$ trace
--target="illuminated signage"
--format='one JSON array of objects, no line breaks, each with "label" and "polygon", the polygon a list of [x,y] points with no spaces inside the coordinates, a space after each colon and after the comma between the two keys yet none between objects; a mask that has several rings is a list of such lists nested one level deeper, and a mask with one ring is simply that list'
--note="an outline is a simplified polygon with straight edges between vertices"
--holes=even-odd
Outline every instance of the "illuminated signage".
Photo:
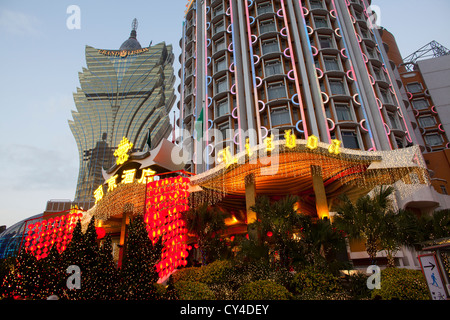
[{"label": "illuminated signage", "polygon": [[[137,173],[137,169],[133,169],[125,170],[122,172],[120,184],[130,184],[135,182],[140,184],[144,184],[147,182],[153,181],[153,177],[157,172],[149,168],[145,168],[147,169],[142,169],[141,177],[138,179],[136,179]],[[118,185],[118,181],[119,176],[120,175],[116,174],[105,181],[107,188],[107,192],[113,191]],[[94,192],[95,203],[97,203],[104,198],[104,194],[103,185],[100,185]]]},{"label": "illuminated signage", "polygon": [[290,148],[291,149],[296,147],[296,138],[295,134],[293,134],[291,130],[286,130],[284,135],[285,139],[286,147]]},{"label": "illuminated signage", "polygon": [[218,152],[217,159],[218,163],[222,163],[223,162],[226,166],[227,167],[231,165],[232,164],[237,163],[237,158],[232,155],[230,151],[230,147],[226,147]]},{"label": "illuminated signage", "polygon": [[107,56],[112,56],[121,57],[123,58],[129,56],[141,54],[149,51],[149,48],[141,48],[143,49],[131,50],[101,50],[103,49],[98,50],[98,53]]},{"label": "illuminated signage", "polygon": [[127,161],[129,157],[128,152],[132,149],[133,145],[126,137],[123,137],[123,138],[118,147],[114,153],[114,156],[117,157],[116,161],[117,165],[123,164]]}]

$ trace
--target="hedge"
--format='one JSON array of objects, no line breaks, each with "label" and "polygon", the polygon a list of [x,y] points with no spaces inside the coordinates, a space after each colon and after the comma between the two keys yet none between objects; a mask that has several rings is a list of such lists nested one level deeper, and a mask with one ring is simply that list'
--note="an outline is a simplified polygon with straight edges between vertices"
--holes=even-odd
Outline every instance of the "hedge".
[{"label": "hedge", "polygon": [[215,300],[215,296],[214,294],[205,283],[198,282],[194,281],[184,281],[180,280],[174,284],[175,293],[179,300]]},{"label": "hedge", "polygon": [[388,268],[381,271],[381,289],[375,289],[372,293],[372,298],[380,298],[386,300],[396,299],[403,300],[429,300],[430,296],[426,281],[421,271],[398,268]]},{"label": "hedge", "polygon": [[260,280],[243,285],[238,290],[237,295],[239,299],[244,300],[287,300],[291,298],[291,295],[287,289],[283,286],[272,281],[268,280]]}]

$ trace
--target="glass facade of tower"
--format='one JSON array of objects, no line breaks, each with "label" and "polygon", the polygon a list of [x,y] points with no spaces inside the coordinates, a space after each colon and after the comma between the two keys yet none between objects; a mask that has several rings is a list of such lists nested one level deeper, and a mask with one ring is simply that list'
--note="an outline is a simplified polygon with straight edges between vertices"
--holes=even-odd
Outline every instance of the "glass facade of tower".
[{"label": "glass facade of tower", "polygon": [[100,50],[86,45],[86,67],[79,73],[80,87],[74,95],[76,110],[72,112],[73,119],[68,122],[77,143],[79,154],[80,167],[75,201],[90,201],[94,204],[93,191],[104,182],[102,171],[110,168],[114,163],[113,153],[124,136],[134,145],[133,151],[145,151],[149,130],[151,134],[151,143],[154,148],[162,139],[168,136],[172,128],[170,123],[168,114],[175,101],[175,97],[173,88],[175,80],[173,69],[173,58],[172,47],[164,43],[142,48],[135,38],[135,29],[119,50]]},{"label": "glass facade of tower", "polygon": [[[307,139],[311,134],[319,137],[320,141],[329,142],[334,139],[340,140],[345,148],[364,150],[390,150],[405,147],[416,142],[397,83],[391,80],[394,76],[378,30],[371,24],[367,10],[370,3],[364,0],[340,1],[310,0],[299,1],[283,0],[207,0],[190,2],[185,17],[181,47],[180,126],[185,147],[192,150],[192,160],[207,149],[209,155],[214,156],[222,149],[229,146],[233,154],[243,151],[247,138],[251,146],[261,144],[264,138],[274,134],[276,139],[281,138],[286,130],[292,130],[298,139]],[[213,163],[194,164],[195,160],[186,167],[196,174],[215,167]]]}]

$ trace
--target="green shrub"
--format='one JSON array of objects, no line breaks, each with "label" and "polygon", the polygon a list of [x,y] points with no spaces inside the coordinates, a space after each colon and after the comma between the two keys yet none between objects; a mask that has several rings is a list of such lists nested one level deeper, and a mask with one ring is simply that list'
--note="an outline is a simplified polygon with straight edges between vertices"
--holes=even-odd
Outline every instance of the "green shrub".
[{"label": "green shrub", "polygon": [[201,268],[199,267],[187,267],[189,268],[184,268],[177,270],[172,276],[174,284],[175,283],[179,281],[199,281]]},{"label": "green shrub", "polygon": [[291,298],[291,295],[287,289],[283,286],[272,281],[268,280],[260,280],[246,284],[239,288],[237,293],[237,297],[242,300],[287,300]]},{"label": "green shrub", "polygon": [[174,284],[175,293],[179,300],[214,300],[215,298],[214,294],[205,283],[198,282],[194,281],[179,281]]},{"label": "green shrub", "polygon": [[372,295],[373,299],[378,296],[386,300],[396,299],[403,300],[429,300],[430,298],[426,281],[421,271],[398,268],[389,268],[381,271],[381,289],[373,290]]},{"label": "green shrub", "polygon": [[371,291],[367,286],[367,281],[368,277],[366,274],[358,272],[348,277],[348,291],[350,295],[351,295],[353,299],[370,299],[371,297]]},{"label": "green shrub", "polygon": [[321,297],[334,299],[337,297],[332,297],[333,295],[345,293],[338,278],[328,272],[319,270],[312,267],[307,267],[294,275],[291,284],[292,291],[301,299],[321,299]]},{"label": "green shrub", "polygon": [[198,281],[205,283],[209,285],[214,284],[219,284],[228,281],[229,277],[233,270],[233,266],[231,262],[226,260],[218,260],[200,268],[199,274]]}]

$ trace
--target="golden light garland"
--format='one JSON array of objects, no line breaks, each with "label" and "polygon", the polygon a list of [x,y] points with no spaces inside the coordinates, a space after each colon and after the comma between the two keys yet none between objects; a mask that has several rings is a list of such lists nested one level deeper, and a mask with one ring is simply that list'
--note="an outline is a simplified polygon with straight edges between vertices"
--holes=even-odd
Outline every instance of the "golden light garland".
[{"label": "golden light garland", "polygon": [[412,194],[418,185],[425,186],[430,184],[428,173],[419,148],[415,146],[408,148],[389,151],[364,151],[341,148],[340,141],[336,140],[329,145],[313,139],[304,140],[298,139],[295,143],[287,136],[288,140],[270,141],[269,145],[264,144],[251,148],[247,145],[244,151],[236,155],[228,163],[222,162],[214,168],[191,178],[191,185],[201,187],[204,191],[196,194],[191,197],[194,207],[202,203],[216,203],[226,194],[245,195],[245,177],[251,174],[255,175],[258,195],[266,193],[273,195],[305,192],[312,189],[311,165],[316,165],[321,167],[328,197],[335,197],[345,191],[355,198],[364,194],[379,185],[389,185],[396,184],[402,198]]}]

